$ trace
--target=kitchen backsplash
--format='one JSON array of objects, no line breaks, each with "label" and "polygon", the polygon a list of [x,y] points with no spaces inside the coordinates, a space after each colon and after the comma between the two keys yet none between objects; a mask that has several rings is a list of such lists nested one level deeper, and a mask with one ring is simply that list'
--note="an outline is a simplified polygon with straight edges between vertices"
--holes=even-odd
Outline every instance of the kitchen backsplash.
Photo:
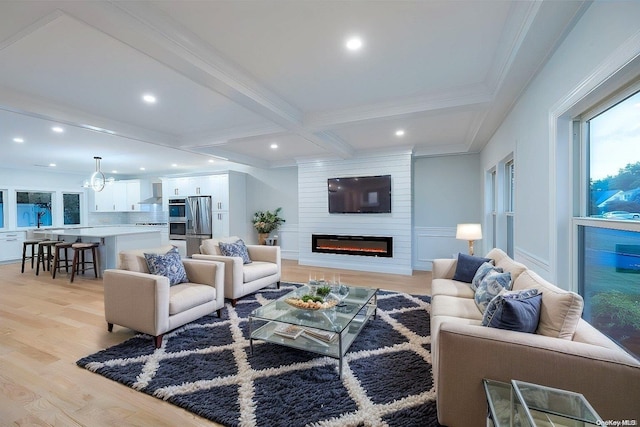
[{"label": "kitchen backsplash", "polygon": [[159,210],[158,211],[142,212],[115,212],[111,213],[97,212],[90,212],[88,215],[88,226],[111,225],[131,224],[142,223],[164,223],[168,222],[168,212]]}]

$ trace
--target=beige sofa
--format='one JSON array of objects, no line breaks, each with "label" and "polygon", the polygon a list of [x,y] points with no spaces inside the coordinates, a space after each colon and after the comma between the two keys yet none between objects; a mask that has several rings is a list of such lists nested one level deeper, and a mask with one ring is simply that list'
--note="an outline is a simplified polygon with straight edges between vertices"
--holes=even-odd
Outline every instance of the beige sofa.
[{"label": "beige sofa", "polygon": [[154,336],[155,347],[160,347],[164,333],[216,311],[219,318],[224,304],[224,263],[182,259],[189,282],[170,286],[168,277],[150,274],[144,253],[164,254],[173,247],[169,245],[157,248],[123,251],[119,253],[119,269],[106,269],[103,276],[105,317],[110,333],[115,324]]},{"label": "beige sofa", "polygon": [[237,299],[268,286],[275,284],[279,289],[281,274],[281,254],[279,246],[252,245],[246,245],[249,256],[252,262],[244,265],[241,257],[224,256],[220,251],[219,242],[234,243],[240,238],[233,236],[228,238],[218,239],[209,239],[203,240],[200,250],[200,254],[193,254],[192,258],[196,259],[223,262],[225,266],[224,293],[225,298],[230,299],[233,306],[236,306]]},{"label": "beige sofa", "polygon": [[514,379],[582,393],[604,420],[640,420],[640,362],[581,318],[582,299],[549,283],[522,264],[514,261],[499,249],[493,249],[485,256],[494,260],[495,265],[511,273],[513,290],[536,288],[543,292],[539,326],[535,334],[511,331],[481,326],[482,314],[474,302],[474,292],[467,283],[453,280],[457,259],[437,259],[433,261],[431,316],[432,358],[439,423],[451,427],[486,426],[487,403],[482,383],[483,378],[506,382]]}]

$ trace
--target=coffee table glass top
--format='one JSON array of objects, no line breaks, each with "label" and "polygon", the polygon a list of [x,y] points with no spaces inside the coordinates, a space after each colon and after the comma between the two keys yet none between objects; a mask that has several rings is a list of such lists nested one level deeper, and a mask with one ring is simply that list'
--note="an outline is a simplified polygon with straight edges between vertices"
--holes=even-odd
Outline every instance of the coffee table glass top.
[{"label": "coffee table glass top", "polygon": [[322,330],[341,333],[344,329],[348,327],[361,310],[376,294],[377,289],[349,286],[349,293],[341,304],[332,308],[321,310],[309,310],[296,308],[284,301],[292,297],[299,297],[310,293],[310,287],[303,286],[258,309],[251,312],[251,317],[257,320],[274,321],[315,328]]}]

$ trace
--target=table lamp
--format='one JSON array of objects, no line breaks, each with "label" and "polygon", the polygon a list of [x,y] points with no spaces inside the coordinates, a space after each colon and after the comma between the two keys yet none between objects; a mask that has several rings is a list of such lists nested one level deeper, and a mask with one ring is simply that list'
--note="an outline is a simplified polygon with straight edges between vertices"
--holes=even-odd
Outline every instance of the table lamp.
[{"label": "table lamp", "polygon": [[474,254],[474,241],[477,240],[482,239],[482,235],[481,224],[457,224],[456,239],[467,240],[469,244],[469,254],[472,255]]}]

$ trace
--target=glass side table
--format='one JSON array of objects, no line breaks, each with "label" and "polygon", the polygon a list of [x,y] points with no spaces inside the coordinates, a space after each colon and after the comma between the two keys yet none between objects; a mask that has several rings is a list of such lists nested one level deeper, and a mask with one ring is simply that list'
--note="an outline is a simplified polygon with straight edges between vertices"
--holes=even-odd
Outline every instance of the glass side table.
[{"label": "glass side table", "polygon": [[498,427],[513,427],[518,426],[527,427],[554,426],[579,427],[604,425],[604,421],[594,410],[582,394],[548,387],[516,380],[507,383],[484,379],[483,383],[489,407],[489,413],[487,425]]}]

